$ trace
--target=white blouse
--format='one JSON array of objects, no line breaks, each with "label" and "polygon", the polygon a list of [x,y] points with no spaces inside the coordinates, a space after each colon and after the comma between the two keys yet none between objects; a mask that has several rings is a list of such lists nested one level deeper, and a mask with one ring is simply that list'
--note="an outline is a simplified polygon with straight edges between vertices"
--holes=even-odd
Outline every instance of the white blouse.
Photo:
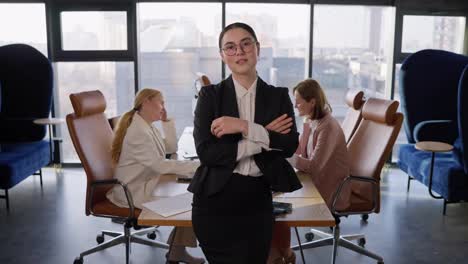
[{"label": "white blouse", "polygon": [[[140,115],[136,113],[128,129],[123,142],[120,158],[115,170],[115,178],[127,186],[133,197],[134,204],[137,208],[141,208],[141,204],[151,199],[161,174],[176,174],[186,176],[192,176],[199,165],[199,161],[187,161],[166,159],[166,153],[175,153],[177,150],[177,141],[174,121],[161,122],[165,137],[164,139],[157,128],[147,123]],[[107,198],[115,204],[121,207],[128,207],[127,201],[125,195],[121,186],[114,186],[107,194]]]},{"label": "white blouse", "polygon": [[267,130],[261,125],[254,123],[256,90],[258,77],[248,89],[245,88],[233,78],[236,94],[237,103],[239,112],[239,118],[248,121],[248,135],[243,135],[243,139],[239,141],[238,146],[237,160],[238,162],[234,172],[242,175],[258,177],[263,175],[253,159],[253,155],[261,153],[262,149],[270,150],[269,145],[269,136]]}]

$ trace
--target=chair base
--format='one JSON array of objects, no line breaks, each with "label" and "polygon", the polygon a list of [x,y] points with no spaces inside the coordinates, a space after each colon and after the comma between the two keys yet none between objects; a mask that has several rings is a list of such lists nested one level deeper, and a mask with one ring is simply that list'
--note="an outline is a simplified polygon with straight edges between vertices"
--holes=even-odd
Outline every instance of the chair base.
[{"label": "chair base", "polygon": [[146,228],[144,229],[132,232],[129,230],[131,229],[130,225],[124,224],[124,232],[117,232],[104,230],[101,234],[109,236],[113,238],[105,242],[99,240],[99,235],[98,238],[98,243],[100,242],[102,243],[94,247],[83,252],[75,259],[74,264],[79,264],[83,263],[83,257],[102,250],[121,244],[125,244],[126,248],[126,263],[129,264],[129,258],[131,251],[131,243],[141,244],[163,249],[169,249],[169,245],[165,243],[157,241],[153,241],[145,238],[137,237],[139,236],[155,232],[157,227]]},{"label": "chair base", "polygon": [[[333,234],[329,234],[315,229],[311,229],[312,234],[321,238],[314,241],[309,242],[291,247],[294,250],[313,248],[316,248],[326,246],[333,246],[333,251],[331,264],[335,264],[337,251],[338,246],[344,247],[348,249],[376,260],[378,264],[383,264],[384,262],[382,257],[376,254],[371,252],[363,247],[365,243],[365,235],[361,234],[346,235],[340,236],[339,226],[335,226],[333,230]],[[357,245],[351,242],[351,240],[358,240],[360,245]]]}]

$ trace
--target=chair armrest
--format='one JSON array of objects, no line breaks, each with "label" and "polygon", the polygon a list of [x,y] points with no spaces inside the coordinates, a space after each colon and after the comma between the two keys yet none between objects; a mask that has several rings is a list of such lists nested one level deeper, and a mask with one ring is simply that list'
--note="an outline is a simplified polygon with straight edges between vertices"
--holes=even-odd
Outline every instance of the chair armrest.
[{"label": "chair armrest", "polygon": [[457,136],[457,125],[455,121],[449,120],[427,120],[429,121],[424,121],[417,124],[414,129],[413,136],[416,142],[423,141],[438,141],[446,143],[452,144]]},{"label": "chair armrest", "polygon": [[92,182],[91,185],[101,185],[118,184],[122,184],[116,179],[111,179],[107,180],[97,180]]},{"label": "chair armrest", "polygon": [[90,192],[90,198],[88,201],[88,207],[92,214],[96,216],[107,217],[113,217],[115,216],[106,215],[96,214],[92,211],[92,207],[91,205],[94,198],[94,191],[97,186],[110,185],[120,185],[123,189],[126,196],[127,202],[129,206],[130,212],[130,213],[127,219],[132,219],[135,217],[134,212],[135,207],[133,201],[132,195],[131,194],[128,190],[127,186],[116,179],[111,179],[109,180],[97,180],[91,183],[90,186],[91,187]]},{"label": "chair armrest", "polygon": [[[359,214],[369,214],[375,212],[376,206],[377,206],[378,192],[378,183],[376,179],[368,177],[362,176],[348,176],[347,178],[343,180],[334,195],[333,200],[331,211],[332,214],[338,216],[343,216]],[[373,194],[372,209],[368,211],[360,212],[351,212],[341,213],[336,210],[336,204],[340,197],[344,185],[352,181],[358,181],[367,183],[372,185],[373,189]]]}]

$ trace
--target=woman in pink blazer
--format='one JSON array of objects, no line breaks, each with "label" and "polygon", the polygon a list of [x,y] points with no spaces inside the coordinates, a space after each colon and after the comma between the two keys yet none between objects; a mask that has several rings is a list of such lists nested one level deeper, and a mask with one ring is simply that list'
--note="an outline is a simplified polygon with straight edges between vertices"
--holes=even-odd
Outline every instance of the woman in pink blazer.
[{"label": "woman in pink blazer", "polygon": [[[333,196],[341,182],[349,175],[349,161],[344,133],[343,132],[339,123],[331,114],[331,107],[328,102],[324,92],[317,80],[308,79],[301,82],[294,88],[295,106],[298,111],[300,116],[304,117],[304,121],[303,132],[300,137],[299,147],[296,152],[289,160],[292,166],[299,170],[309,174],[316,187],[322,196],[329,208],[331,208],[333,201]],[[272,246],[270,254],[270,259],[269,263],[295,263],[295,257],[294,253],[290,248],[290,228],[279,223],[275,223]],[[349,197],[350,193],[347,189],[337,204],[339,208],[346,208],[349,204]]]}]

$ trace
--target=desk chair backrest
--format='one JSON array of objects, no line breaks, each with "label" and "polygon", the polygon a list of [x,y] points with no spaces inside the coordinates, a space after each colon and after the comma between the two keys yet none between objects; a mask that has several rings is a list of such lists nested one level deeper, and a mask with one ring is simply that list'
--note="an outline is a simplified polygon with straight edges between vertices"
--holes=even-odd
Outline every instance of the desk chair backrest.
[{"label": "desk chair backrest", "polygon": [[[457,101],[458,87],[460,83],[460,77],[465,68],[468,64],[468,56],[461,55],[451,52],[440,50],[431,50],[429,49],[416,52],[406,58],[403,62],[401,67],[399,80],[400,84],[401,110],[405,114],[404,127],[407,137],[409,143],[416,143],[418,138],[414,136],[417,131],[418,125],[425,121],[438,121],[445,120],[457,122]],[[458,136],[457,125],[449,126],[437,133],[437,137],[432,141],[443,141],[452,144],[454,139]]]},{"label": "desk chair backrest", "polygon": [[459,163],[464,169],[465,174],[468,176],[468,66],[466,66],[460,79],[458,90],[458,129],[459,137],[456,141],[454,145],[454,152],[457,159]]},{"label": "desk chair backrest", "polygon": [[0,130],[0,142],[25,142],[42,140],[46,134],[46,126],[33,124],[33,119],[43,118],[47,118],[50,112],[52,99],[53,79],[53,71],[50,61],[38,50],[30,46],[23,44],[11,44],[0,47],[0,122],[3,129]]},{"label": "desk chair backrest", "polygon": [[211,85],[211,82],[207,75],[201,74],[198,76],[198,80],[203,88],[203,86],[206,86]]},{"label": "desk chair backrest", "polygon": [[[402,125],[403,119],[403,115],[397,111],[399,104],[397,101],[383,100],[385,99],[370,98],[364,105],[362,111],[362,119],[356,131],[347,146],[350,159],[350,174],[354,176],[361,176],[375,178],[379,184],[381,171],[385,163],[388,159]],[[367,193],[365,184],[362,184],[359,194],[364,195],[365,200],[372,202],[373,194],[370,187]],[[377,200],[375,212],[380,212],[380,188],[377,188]],[[355,191],[354,185],[353,192]]]},{"label": "desk chair backrest", "polygon": [[109,118],[108,119],[109,124],[112,130],[116,130],[114,129],[116,128],[121,117],[120,115],[118,116],[116,116]]},{"label": "desk chair backrest", "polygon": [[346,114],[341,126],[343,130],[345,137],[346,142],[348,143],[356,130],[360,122],[362,117],[361,112],[362,107],[365,101],[364,98],[364,92],[359,90],[348,90],[345,99],[346,103],[349,107]]},{"label": "desk chair backrest", "polygon": [[84,168],[87,178],[86,209],[86,214],[90,215],[90,209],[95,204],[104,201],[106,192],[113,186],[111,185],[99,188],[95,191],[94,195],[93,204],[89,204],[90,184],[97,180],[108,180],[113,179],[114,170],[111,158],[111,147],[113,136],[113,132],[104,113],[106,106],[106,102],[103,95],[100,91],[89,91],[70,95],[70,99],[75,113],[68,114],[66,120],[69,132],[74,146]]},{"label": "desk chair backrest", "polygon": [[195,98],[198,98],[198,94],[202,87],[206,86],[211,85],[211,82],[207,75],[206,75],[202,73],[197,73],[197,77],[196,77],[194,85],[195,89]]}]

